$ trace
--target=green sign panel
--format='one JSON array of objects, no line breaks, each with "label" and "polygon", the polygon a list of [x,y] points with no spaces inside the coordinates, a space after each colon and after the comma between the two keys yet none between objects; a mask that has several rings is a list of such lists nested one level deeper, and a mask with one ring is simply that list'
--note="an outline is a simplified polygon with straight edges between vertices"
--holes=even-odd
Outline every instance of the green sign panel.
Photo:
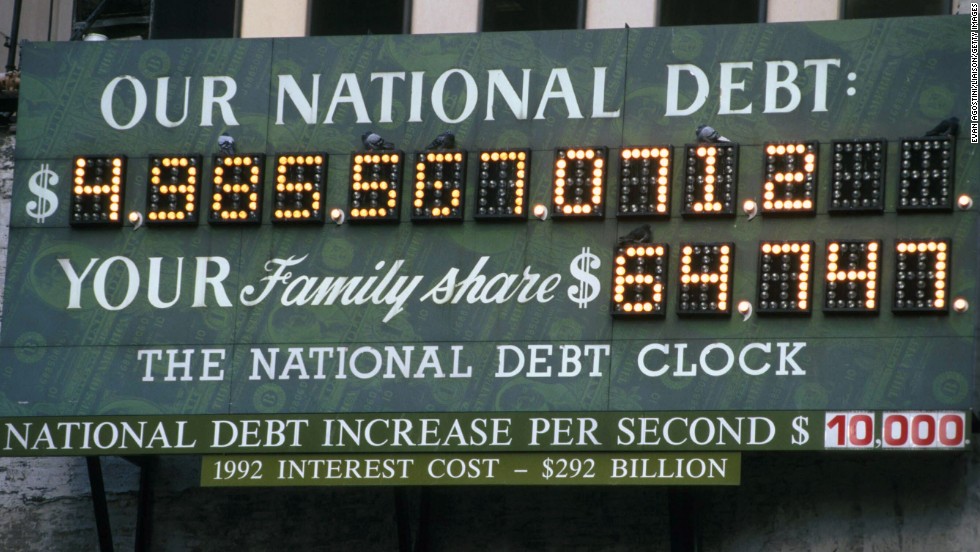
[{"label": "green sign panel", "polygon": [[[789,423],[803,411],[821,432],[839,431],[846,446],[867,438],[919,444],[909,448],[963,448],[966,438],[953,438],[976,401],[977,146],[955,130],[970,117],[968,20],[960,17],[660,29],[213,41],[30,44],[25,51],[0,354],[0,454],[66,454],[64,448],[44,445],[69,440],[112,420],[163,424],[168,435],[179,420],[203,443],[214,437],[211,422],[238,416],[270,419],[499,417],[528,420],[548,412],[572,412],[571,418],[617,419],[624,413],[715,417],[720,412],[758,413]],[[253,452],[323,454],[304,439],[303,449]],[[73,438],[53,422],[79,423]],[[252,452],[190,447],[193,453]],[[584,448],[611,451],[608,439]]]},{"label": "green sign panel", "polygon": [[27,417],[4,420],[0,426],[0,456],[186,454],[254,454],[413,453],[613,451],[620,452],[738,451],[915,450],[961,450],[970,445],[971,415],[962,411],[812,411],[658,412],[566,412],[382,414],[171,416]]},{"label": "green sign panel", "polygon": [[434,454],[410,454],[398,456],[359,455],[303,456],[264,455],[246,456],[206,456],[202,459],[201,482],[202,487],[311,486],[381,486],[523,485],[736,485],[740,483],[741,458],[739,453],[612,454],[608,453],[575,454],[571,453],[553,455],[512,453],[499,455],[471,454],[442,455]]}]

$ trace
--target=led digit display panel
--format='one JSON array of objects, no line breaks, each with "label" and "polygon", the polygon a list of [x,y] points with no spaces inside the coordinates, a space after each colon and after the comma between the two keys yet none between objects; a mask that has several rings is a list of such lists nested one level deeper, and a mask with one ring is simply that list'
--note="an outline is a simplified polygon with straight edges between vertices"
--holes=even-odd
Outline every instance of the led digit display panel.
[{"label": "led digit display panel", "polygon": [[272,223],[317,223],[322,224],[325,220],[324,198],[325,194],[328,157],[323,153],[278,153],[276,157],[276,172],[273,199]]},{"label": "led digit display panel", "polygon": [[897,211],[950,211],[953,207],[955,149],[953,138],[948,136],[940,137],[908,138],[901,140],[900,151],[900,163]]},{"label": "led digit display panel", "polygon": [[884,140],[865,140],[832,141],[833,160],[828,212],[841,214],[857,212],[882,213],[884,208],[886,144]]},{"label": "led digit display panel", "polygon": [[879,309],[881,240],[833,240],[827,242],[826,253],[826,277],[823,307],[825,313],[855,314],[877,314]]},{"label": "led digit display panel", "polygon": [[126,174],[126,158],[122,156],[80,156],[74,158],[73,171],[73,185],[71,189],[71,209],[68,222],[73,226],[118,226],[122,224],[121,212],[123,203],[123,193]]},{"label": "led digit display panel", "polygon": [[691,243],[681,245],[680,278],[678,300],[678,315],[731,315],[731,278],[734,262],[734,243]]},{"label": "led digit display panel", "polygon": [[415,177],[411,216],[412,221],[434,221],[439,220],[462,222],[465,190],[466,164],[466,153],[459,151],[429,151],[416,154]]},{"label": "led digit display panel", "polygon": [[554,170],[552,210],[552,216],[559,218],[602,218],[604,214],[604,194],[606,170],[607,147],[591,147],[589,148],[569,148],[556,150]]},{"label": "led digit display panel", "polygon": [[728,142],[712,144],[690,144],[686,146],[682,216],[689,217],[712,216],[734,216],[737,197],[738,144]]},{"label": "led digit display panel", "polygon": [[614,252],[614,273],[612,291],[611,311],[614,316],[633,317],[663,317],[666,313],[667,273],[668,248],[667,244],[643,243],[631,243],[618,245]]},{"label": "led digit display panel", "polygon": [[211,202],[207,221],[212,224],[259,224],[261,220],[263,170],[265,157],[261,154],[249,154],[247,155],[221,155],[213,157],[212,186]]},{"label": "led digit display panel", "polygon": [[622,218],[635,217],[670,217],[670,182],[672,165],[671,156],[672,147],[668,146],[649,146],[626,148],[621,151],[618,205],[617,216]]},{"label": "led digit display panel", "polygon": [[399,193],[402,177],[402,166],[403,152],[395,150],[386,152],[357,152],[352,154],[348,201],[348,210],[351,222],[398,222],[400,215],[399,211],[400,199]]},{"label": "led digit display panel", "polygon": [[811,311],[811,294],[813,266],[812,257],[814,245],[811,241],[783,241],[779,242],[764,242],[760,244],[757,286],[757,313],[762,314],[799,314],[808,315]]},{"label": "led digit display panel", "polygon": [[947,291],[949,287],[949,270],[951,243],[949,239],[912,239],[897,241],[895,245],[896,260],[894,300],[892,310],[897,313],[931,313],[944,314],[948,312]]},{"label": "led digit display panel", "polygon": [[168,156],[150,156],[148,164],[148,183],[146,213],[146,224],[151,225],[196,225],[199,220],[199,194],[202,159],[199,155]]},{"label": "led digit display panel", "polygon": [[765,180],[762,193],[762,214],[787,214],[792,213],[815,214],[816,204],[818,145],[816,141],[804,143],[772,143],[765,145],[764,156]]},{"label": "led digit display panel", "polygon": [[526,149],[481,151],[478,175],[477,204],[473,219],[480,220],[525,220],[527,216],[527,200],[528,196],[531,152]]}]

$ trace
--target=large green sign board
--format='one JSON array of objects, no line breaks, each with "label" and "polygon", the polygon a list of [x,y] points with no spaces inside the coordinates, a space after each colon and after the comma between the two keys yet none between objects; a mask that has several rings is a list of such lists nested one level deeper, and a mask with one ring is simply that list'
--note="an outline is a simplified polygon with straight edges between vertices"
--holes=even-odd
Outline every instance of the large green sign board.
[{"label": "large green sign board", "polygon": [[[318,431],[299,447],[212,447],[220,422],[242,414],[273,424],[345,414],[379,420],[498,415],[521,425],[542,412],[561,412],[588,429],[594,421],[614,435],[620,412],[681,415],[690,426],[701,414],[742,421],[757,413],[784,430],[775,448],[964,448],[975,395],[977,276],[977,148],[969,140],[969,35],[966,17],[946,17],[797,24],[464,35],[34,44],[25,48],[0,357],[0,454],[86,454],[119,449],[127,429],[147,431],[128,452],[188,452],[153,441],[154,424],[181,421],[200,431],[194,453],[325,453]],[[283,220],[282,196],[313,201],[310,190],[276,190],[291,158],[323,167],[314,210],[337,213],[314,224]],[[508,200],[516,220],[485,220],[491,154],[520,150],[524,183]],[[160,162],[194,165],[188,224],[156,224]],[[455,133],[455,146],[435,148],[460,164],[457,188],[433,186],[418,156],[444,130]],[[367,222],[363,196],[397,191],[400,203],[380,206],[393,222]],[[443,218],[415,202],[453,199],[453,216]],[[365,152],[362,134],[381,134],[396,149]],[[381,170],[400,165],[399,178],[370,176],[372,156],[385,157]],[[570,450],[613,450],[613,438],[566,446]],[[262,187],[244,206],[227,207],[229,199],[250,186]],[[242,165],[255,179],[231,191],[231,176]],[[806,419],[808,441],[792,442],[795,419]],[[630,217],[640,202],[660,202],[648,216]],[[939,123],[953,116],[965,127],[958,135]],[[746,440],[708,449],[751,450]],[[218,144],[232,138],[239,163]],[[457,452],[486,450],[473,443]]]}]

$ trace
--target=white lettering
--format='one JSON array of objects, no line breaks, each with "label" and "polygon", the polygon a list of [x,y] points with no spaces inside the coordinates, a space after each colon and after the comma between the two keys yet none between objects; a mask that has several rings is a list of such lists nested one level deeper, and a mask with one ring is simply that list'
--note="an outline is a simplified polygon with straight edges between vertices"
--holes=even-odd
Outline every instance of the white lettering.
[{"label": "white lettering", "polygon": [[720,101],[719,114],[749,114],[753,111],[751,102],[746,107],[739,109],[732,109],[731,105],[732,99],[732,90],[745,91],[745,79],[735,82],[733,80],[733,73],[735,69],[746,69],[751,70],[753,66],[752,62],[729,62],[720,64],[721,71],[720,96]]},{"label": "white lettering", "polygon": [[[207,286],[211,286],[216,303],[222,307],[231,307],[232,305],[225,291],[223,283],[230,273],[230,265],[227,259],[220,257],[196,257],[197,263],[195,278],[195,292],[192,307],[207,307],[205,296]],[[208,276],[208,265],[213,263],[218,266],[218,275]]]},{"label": "white lettering", "polygon": [[310,99],[305,96],[293,76],[289,75],[278,75],[279,83],[277,99],[277,106],[276,125],[284,125],[284,104],[287,96],[307,124],[315,124],[316,120],[320,74],[312,74],[312,87]]},{"label": "white lettering", "polygon": [[[448,123],[458,123],[464,120],[470,116],[476,107],[478,99],[478,95],[477,84],[471,75],[466,71],[459,69],[452,69],[445,72],[436,80],[431,93],[432,108],[441,121]],[[452,74],[457,74],[462,77],[465,85],[465,92],[466,98],[464,106],[460,115],[456,118],[451,118],[446,114],[445,107],[446,100],[445,93],[445,85],[449,78]]]},{"label": "white lettering", "polygon": [[804,68],[815,67],[814,86],[814,112],[827,112],[827,97],[828,79],[827,75],[829,66],[840,67],[840,59],[828,59],[805,60],[804,64]]},{"label": "white lettering", "polygon": [[[214,105],[218,105],[223,120],[226,125],[235,126],[239,124],[236,119],[230,104],[231,100],[237,92],[237,85],[234,79],[228,76],[204,76],[203,81],[203,93],[201,119],[201,126],[212,126]],[[215,86],[218,82],[225,86],[225,93],[221,95],[215,95]]]},{"label": "white lettering", "polygon": [[[667,104],[665,112],[665,116],[683,116],[692,114],[701,108],[707,99],[709,86],[707,76],[700,68],[691,64],[668,64]],[[678,104],[679,100],[679,81],[682,70],[694,77],[697,87],[697,91],[690,104],[685,108],[681,109]]]},{"label": "white lettering", "polygon": [[[554,99],[564,100],[569,119],[581,119],[582,115],[574,91],[567,68],[554,68],[551,72],[534,119],[539,120],[545,118],[544,113],[547,106],[548,102]],[[558,90],[554,89],[556,84],[558,85]]]},{"label": "white lettering", "polygon": [[604,111],[605,101],[605,97],[606,67],[594,67],[593,107],[592,114],[592,118],[615,118],[620,116],[621,110],[609,111]]},{"label": "white lettering", "polygon": [[70,260],[65,258],[56,259],[68,278],[70,283],[68,309],[76,309],[80,308],[81,285],[88,274],[97,262],[97,258],[91,259],[82,274],[79,276],[72,266]]},{"label": "white lettering", "polygon": [[502,70],[488,70],[488,84],[486,120],[490,121],[495,120],[493,110],[495,91],[499,92],[517,120],[527,120],[528,110],[529,90],[531,69],[523,69],[522,92],[519,97],[515,89]]},{"label": "white lettering", "polygon": [[394,79],[405,80],[405,72],[382,72],[380,73],[372,73],[370,77],[371,81],[380,79],[382,86],[380,113],[379,122],[386,123],[392,122],[393,88]]},{"label": "white lettering", "polygon": [[[141,83],[133,77],[128,75],[124,75],[111,80],[104,90],[101,99],[100,105],[103,118],[112,128],[119,130],[127,130],[139,123],[145,113],[147,106],[147,97],[145,89]],[[113,103],[115,91],[120,82],[124,80],[132,84],[135,98],[135,103],[133,107],[133,113],[129,122],[125,124],[118,123],[114,116],[113,107]]]},{"label": "white lettering", "polygon": [[333,120],[335,112],[339,104],[345,103],[350,104],[355,109],[357,123],[371,123],[359,84],[354,73],[343,73],[338,81],[326,116],[323,122],[326,124],[333,124]]},{"label": "white lettering", "polygon": [[181,118],[177,121],[171,121],[167,114],[167,110],[169,85],[169,77],[159,77],[157,83],[157,87],[156,108],[155,112],[156,120],[163,126],[167,128],[173,128],[178,126],[184,122],[188,116],[188,112],[190,96],[189,96],[191,77],[185,77],[185,86],[183,102],[183,113]]},{"label": "white lettering", "polygon": [[[106,310],[113,311],[121,310],[130,304],[135,298],[139,289],[140,279],[138,270],[134,262],[126,257],[119,256],[115,256],[106,260],[95,273],[93,285],[95,297],[100,306]],[[110,304],[107,294],[107,280],[109,269],[116,262],[122,263],[126,270],[128,287],[122,301],[116,305]]]},{"label": "white lettering", "polygon": [[[765,102],[765,113],[784,113],[793,111],[798,107],[801,99],[801,93],[798,86],[794,82],[798,74],[798,70],[794,62],[784,61],[769,61],[765,63],[767,68]],[[790,99],[784,107],[778,107],[777,94],[780,89],[785,90],[789,93]],[[779,79],[779,71],[781,67],[787,71],[784,79]]]}]

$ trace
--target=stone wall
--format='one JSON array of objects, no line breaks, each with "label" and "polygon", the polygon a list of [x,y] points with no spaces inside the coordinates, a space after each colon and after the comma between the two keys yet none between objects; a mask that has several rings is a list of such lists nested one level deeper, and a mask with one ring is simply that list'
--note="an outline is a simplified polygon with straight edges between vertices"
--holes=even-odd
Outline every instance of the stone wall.
[{"label": "stone wall", "polygon": [[[813,454],[743,455],[743,481],[740,487],[687,489],[701,532],[702,550],[729,552],[748,550],[805,551],[974,551],[980,543],[980,453],[975,443],[966,453]],[[284,550],[397,550],[396,491],[390,488],[208,489],[199,488],[199,458],[160,457],[153,470],[151,527],[153,550],[209,551]],[[612,551],[669,550],[669,490],[650,487],[585,487],[495,488],[406,489],[402,491],[415,532],[423,526],[422,549],[434,551],[603,550]],[[99,549],[85,459],[80,458],[0,459],[0,551],[71,551]],[[134,547],[140,469],[120,458],[105,458],[102,462],[115,550],[130,550]],[[0,244],[6,257],[13,164],[13,136],[0,138]],[[0,262],[0,283],[5,276]]]}]

